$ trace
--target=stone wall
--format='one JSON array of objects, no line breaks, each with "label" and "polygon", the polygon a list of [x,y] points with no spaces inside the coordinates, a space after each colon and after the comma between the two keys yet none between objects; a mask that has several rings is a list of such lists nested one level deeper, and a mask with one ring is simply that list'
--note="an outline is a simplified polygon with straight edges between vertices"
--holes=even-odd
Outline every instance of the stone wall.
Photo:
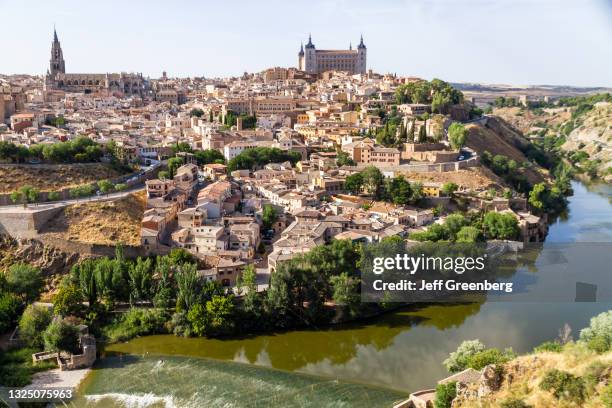
[{"label": "stone wall", "polygon": [[0,234],[5,234],[17,238],[34,238],[38,235],[38,231],[54,216],[61,211],[61,207],[56,207],[44,209],[24,209],[17,207],[14,211],[6,210],[0,212]]}]

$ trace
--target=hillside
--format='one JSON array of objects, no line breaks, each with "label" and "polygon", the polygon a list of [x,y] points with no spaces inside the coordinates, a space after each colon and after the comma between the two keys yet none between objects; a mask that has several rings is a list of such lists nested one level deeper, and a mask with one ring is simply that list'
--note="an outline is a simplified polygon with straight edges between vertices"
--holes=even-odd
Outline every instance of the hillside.
[{"label": "hillside", "polygon": [[0,193],[6,193],[14,191],[25,185],[29,185],[37,188],[42,191],[54,191],[100,180],[114,178],[120,176],[120,173],[107,164],[97,163],[92,164],[30,165],[10,165],[4,164],[0,165]]},{"label": "hillside", "polygon": [[602,102],[595,105],[593,109],[583,114],[576,128],[572,130],[566,138],[566,142],[560,147],[565,151],[569,153],[577,151],[585,152],[588,156],[588,160],[597,161],[597,173],[609,182],[612,182],[612,103],[606,103]]},{"label": "hillside", "polygon": [[[502,119],[495,117],[489,117],[485,126],[478,123],[471,124],[467,126],[469,132],[466,145],[480,154],[487,151],[493,155],[503,155],[519,164],[523,164],[529,161],[523,152],[529,145],[530,142],[516,129],[511,125]],[[531,163],[521,170],[531,184],[535,184],[547,180],[548,176],[548,171],[535,164]]]},{"label": "hillside", "polygon": [[612,102],[598,102],[593,104],[586,104],[574,106],[545,109],[528,109],[517,107],[495,108],[493,113],[523,132],[526,136],[537,137],[541,141],[544,136],[552,141],[565,153],[567,157],[576,167],[578,171],[583,171],[591,176],[596,175],[603,178],[608,182],[612,182]]},{"label": "hillside", "polygon": [[56,217],[47,224],[41,234],[70,241],[76,241],[85,243],[115,245],[118,241],[128,245],[140,245],[140,225],[145,207],[144,191],[136,194],[131,194],[119,200],[104,202],[86,202],[65,207]]},{"label": "hillside", "polygon": [[[502,375],[495,375],[492,369],[486,370],[484,377],[488,377],[488,381],[483,379],[476,383],[467,386],[453,402],[453,408],[483,407],[482,408],[505,407],[561,408],[568,407],[597,408],[607,407],[601,399],[607,385],[612,383],[612,352],[597,354],[579,343],[570,343],[563,347],[563,352],[540,352],[518,357],[504,364],[502,369],[498,370]],[[563,371],[584,380],[585,398],[583,402],[572,402],[565,398],[556,399],[551,391],[545,390],[540,386],[547,373],[554,369]],[[511,400],[521,401],[526,405],[503,405]]]},{"label": "hillside", "polygon": [[571,108],[566,107],[558,108],[534,110],[530,110],[519,107],[494,108],[493,114],[503,119],[519,130],[525,135],[533,134],[540,131],[545,128],[559,126],[571,118]]}]

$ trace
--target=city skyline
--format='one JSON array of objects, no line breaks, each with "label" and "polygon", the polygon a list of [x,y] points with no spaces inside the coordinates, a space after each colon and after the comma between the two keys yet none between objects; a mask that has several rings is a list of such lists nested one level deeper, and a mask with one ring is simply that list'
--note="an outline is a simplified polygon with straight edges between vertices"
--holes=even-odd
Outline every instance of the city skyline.
[{"label": "city skyline", "polygon": [[502,3],[486,0],[470,0],[459,4],[445,0],[431,1],[384,1],[374,5],[360,1],[352,2],[337,0],[286,4],[274,1],[241,3],[231,10],[216,4],[203,5],[189,1],[179,3],[170,8],[159,2],[121,4],[113,1],[107,2],[96,12],[85,10],[75,1],[64,1],[54,5],[32,1],[19,5],[0,0],[0,9],[7,18],[0,29],[3,38],[17,38],[4,44],[4,54],[20,56],[5,59],[0,66],[1,74],[43,74],[47,68],[54,23],[62,43],[67,72],[141,72],[146,76],[159,77],[164,70],[171,76],[225,77],[260,71],[272,66],[295,67],[300,44],[307,41],[309,32],[319,49],[347,49],[362,33],[368,45],[368,67],[377,72],[431,78],[435,77],[454,82],[500,83],[517,85],[540,84],[586,86],[612,86],[612,46],[611,7],[608,1],[592,0],[578,5],[568,1],[541,0],[530,2],[520,0]]}]

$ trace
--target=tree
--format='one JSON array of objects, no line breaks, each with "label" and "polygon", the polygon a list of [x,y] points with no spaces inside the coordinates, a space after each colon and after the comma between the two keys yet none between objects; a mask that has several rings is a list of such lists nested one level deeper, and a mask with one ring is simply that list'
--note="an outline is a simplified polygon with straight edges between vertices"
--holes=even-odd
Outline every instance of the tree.
[{"label": "tree", "polygon": [[36,348],[43,348],[43,338],[42,334],[52,320],[52,315],[47,307],[30,304],[24,311],[19,322],[19,335],[22,340],[31,347]]},{"label": "tree", "polygon": [[256,268],[252,265],[247,265],[243,270],[236,285],[241,291],[246,288],[246,292],[243,298],[242,309],[246,312],[253,315],[260,315],[261,301],[258,291],[257,293]]},{"label": "tree", "polygon": [[167,256],[170,261],[172,265],[181,265],[189,263],[195,264],[197,260],[193,255],[186,250],[182,248],[173,248]]},{"label": "tree", "polygon": [[12,192],[10,196],[11,200],[15,203],[19,202],[28,203],[33,203],[37,201],[40,193],[38,189],[29,185],[21,186],[18,191]]},{"label": "tree", "polygon": [[233,328],[233,322],[232,317],[234,310],[233,295],[225,296],[214,295],[210,301],[206,302],[206,312],[208,320],[208,329],[211,334],[228,334]]},{"label": "tree", "polygon": [[69,193],[72,198],[81,198],[90,196],[94,193],[94,189],[92,185],[86,184],[87,185],[83,185],[72,188]]},{"label": "tree", "polygon": [[145,259],[138,257],[135,264],[130,264],[128,271],[128,278],[130,290],[130,303],[133,304],[139,301],[151,300],[152,280],[152,260],[150,257]]},{"label": "tree", "polygon": [[47,198],[48,201],[55,201],[59,200],[60,195],[59,192],[55,191],[52,191],[48,193]]},{"label": "tree", "polygon": [[178,311],[185,310],[189,310],[198,302],[199,278],[197,274],[196,264],[187,263],[186,264],[178,265],[176,271],[176,278],[178,292],[177,297],[177,303],[176,307]]},{"label": "tree", "polygon": [[386,186],[387,195],[392,202],[397,205],[404,205],[408,203],[412,194],[412,190],[409,182],[401,175],[399,175],[390,180],[387,181]]},{"label": "tree", "polygon": [[119,184],[115,184],[114,189],[119,192],[124,191],[127,189],[127,184],[121,183],[117,183]]},{"label": "tree", "polygon": [[434,408],[451,408],[452,402],[456,396],[456,382],[455,381],[444,384],[438,384],[436,387],[436,391],[434,404]]},{"label": "tree", "polygon": [[441,190],[446,196],[452,196],[457,189],[458,189],[458,185],[455,183],[451,182],[447,182],[442,185]]},{"label": "tree", "polygon": [[53,297],[53,308],[54,314],[62,316],[70,316],[79,314],[82,308],[82,295],[77,286],[70,282],[63,282],[58,291]]},{"label": "tree", "polygon": [[337,155],[337,159],[336,159],[338,167],[339,166],[354,166],[357,164],[350,158],[349,154],[343,151],[339,151]]},{"label": "tree", "polygon": [[187,314],[187,319],[191,325],[191,331],[197,336],[202,336],[206,335],[207,330],[207,318],[206,309],[204,305],[197,303],[190,308]]},{"label": "tree", "polygon": [[544,202],[545,198],[544,196],[546,192],[546,185],[543,183],[537,183],[532,189],[529,194],[529,199],[528,201],[531,206],[537,210],[540,211],[544,209]]},{"label": "tree", "polygon": [[363,176],[359,173],[354,173],[354,174],[347,176],[345,180],[344,187],[348,191],[352,194],[357,195],[360,193],[363,186]]},{"label": "tree", "polygon": [[194,152],[195,157],[198,165],[202,165],[212,163],[220,163],[218,162],[224,163],[225,159],[222,153],[217,150],[211,149],[206,150],[199,150]]},{"label": "tree", "polygon": [[169,172],[164,170],[165,171],[159,171],[158,176],[158,178],[162,180],[166,180],[170,178],[170,174]]},{"label": "tree", "polygon": [[30,303],[37,299],[44,285],[40,269],[37,268],[25,263],[20,262],[12,265],[9,268],[6,275],[6,280],[9,290],[19,296],[26,303]]},{"label": "tree", "polygon": [[12,293],[8,292],[0,293],[0,333],[5,333],[13,328],[17,321],[23,304],[22,300],[16,295]]},{"label": "tree", "polygon": [[425,143],[427,140],[426,126],[426,122],[424,122],[422,126],[419,129],[418,137],[417,142],[420,143]]},{"label": "tree", "polygon": [[483,227],[488,239],[514,240],[519,236],[520,232],[517,219],[512,215],[507,213],[489,212],[484,216],[483,223]]},{"label": "tree", "polygon": [[383,183],[384,177],[381,172],[377,167],[373,166],[367,166],[361,173],[363,180],[363,186],[367,193],[374,196],[376,198],[378,198],[381,192],[381,187]]},{"label": "tree", "polygon": [[413,120],[408,131],[407,140],[408,143],[414,143],[415,139],[415,130],[416,124],[414,120]]},{"label": "tree", "polygon": [[341,305],[347,308],[351,314],[354,313],[356,308],[360,302],[360,296],[358,290],[359,284],[359,280],[350,276],[347,272],[343,272],[339,275],[333,276],[330,277],[330,283],[333,289],[333,293],[332,298],[337,305]]},{"label": "tree", "polygon": [[301,160],[301,154],[293,151],[284,151],[277,148],[257,147],[245,150],[228,162],[228,171],[233,171],[241,169],[247,169],[252,170],[260,166],[271,163],[279,163],[289,161],[294,164]]},{"label": "tree", "polygon": [[96,262],[91,259],[87,259],[77,265],[73,266],[71,273],[73,282],[75,282],[83,296],[87,301],[90,309],[98,302],[98,294],[95,269],[96,267]]},{"label": "tree", "polygon": [[268,204],[265,204],[263,208],[262,215],[262,219],[264,228],[267,230],[271,229],[274,223],[277,219],[277,214],[275,209],[272,205]]},{"label": "tree", "polygon": [[113,184],[108,180],[101,180],[97,182],[97,183],[99,190],[104,194],[108,194],[113,188]]},{"label": "tree", "polygon": [[473,243],[482,241],[483,239],[481,231],[477,228],[472,226],[464,226],[456,233],[456,242]]},{"label": "tree", "polygon": [[169,178],[173,178],[176,173],[176,171],[179,167],[183,165],[183,159],[180,157],[175,157],[168,159],[167,166],[169,174]]},{"label": "tree", "polygon": [[423,185],[421,182],[415,182],[411,184],[411,194],[409,202],[414,205],[424,198]]},{"label": "tree", "polygon": [[432,101],[432,111],[437,113],[444,114],[448,113],[448,110],[451,104],[450,96],[438,93],[433,96]]},{"label": "tree", "polygon": [[468,224],[468,222],[462,214],[458,213],[455,213],[448,216],[445,221],[444,224],[449,233],[449,239],[455,241],[457,234],[462,228]]},{"label": "tree", "polygon": [[612,310],[604,312],[590,319],[589,327],[582,329],[580,333],[580,341],[588,343],[597,339],[598,342],[602,344],[607,344],[607,349],[612,348]]},{"label": "tree", "polygon": [[451,146],[454,150],[460,150],[464,145],[466,141],[468,132],[464,125],[457,122],[453,122],[448,129],[448,136],[449,142]]},{"label": "tree", "polygon": [[175,295],[174,282],[172,275],[175,265],[170,257],[164,256],[165,257],[158,256],[156,259],[154,274],[157,278],[157,281],[155,295],[153,301],[154,305],[159,308],[166,308],[170,306],[171,302]]},{"label": "tree", "polygon": [[75,354],[79,352],[79,336],[78,329],[73,325],[61,318],[56,317],[48,326],[44,332],[43,336],[46,351],[52,351],[57,352],[66,351]]},{"label": "tree", "polygon": [[193,108],[190,112],[190,116],[192,117],[196,117],[200,118],[204,115],[204,111],[202,109],[198,108]]}]

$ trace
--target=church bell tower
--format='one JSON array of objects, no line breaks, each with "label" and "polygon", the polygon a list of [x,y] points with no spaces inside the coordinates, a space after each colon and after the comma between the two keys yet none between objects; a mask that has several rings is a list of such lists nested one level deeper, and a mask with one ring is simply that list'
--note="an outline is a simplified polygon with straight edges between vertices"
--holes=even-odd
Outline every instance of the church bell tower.
[{"label": "church bell tower", "polygon": [[61,47],[55,28],[54,29],[54,38],[52,43],[50,64],[50,68],[49,72],[52,78],[58,73],[65,74],[65,64]]}]

